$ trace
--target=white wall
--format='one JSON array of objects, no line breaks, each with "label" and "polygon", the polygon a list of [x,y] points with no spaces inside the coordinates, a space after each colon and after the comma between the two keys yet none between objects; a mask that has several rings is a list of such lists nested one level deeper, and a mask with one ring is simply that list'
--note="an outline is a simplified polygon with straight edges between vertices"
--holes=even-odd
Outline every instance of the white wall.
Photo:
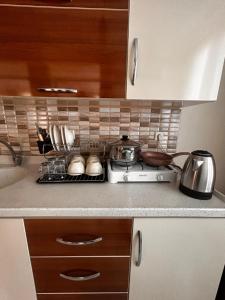
[{"label": "white wall", "polygon": [[205,149],[211,152],[214,156],[216,160],[217,172],[216,188],[221,192],[225,193],[225,66],[224,68],[217,103],[203,104],[182,109],[181,120],[177,151],[191,151],[197,149]]}]

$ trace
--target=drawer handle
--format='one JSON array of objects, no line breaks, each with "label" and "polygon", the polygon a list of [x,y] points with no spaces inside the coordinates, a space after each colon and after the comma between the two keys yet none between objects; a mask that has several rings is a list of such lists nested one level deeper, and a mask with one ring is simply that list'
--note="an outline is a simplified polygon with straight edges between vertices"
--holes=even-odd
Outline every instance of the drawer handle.
[{"label": "drawer handle", "polygon": [[94,244],[102,241],[104,239],[101,237],[95,237],[97,238],[87,240],[83,240],[82,242],[82,240],[74,241],[67,240],[64,238],[57,238],[56,241],[61,244],[65,245],[74,246],[82,246]]},{"label": "drawer handle", "polygon": [[[99,272],[88,271],[84,270],[78,270],[76,271],[70,271],[71,275],[70,275],[67,273],[61,273],[58,275],[62,278],[67,279],[65,280],[76,281],[86,281],[95,279],[99,277],[100,277],[101,273]],[[74,276],[71,274],[75,272],[81,272],[90,273],[92,274],[81,276]]]},{"label": "drawer handle", "polygon": [[78,90],[77,89],[69,88],[54,88],[44,87],[40,87],[42,88],[38,88],[36,89],[40,92],[46,92],[61,93],[78,93]]},{"label": "drawer handle", "polygon": [[137,233],[138,239],[138,257],[136,261],[135,260],[135,264],[138,268],[141,264],[142,258],[142,234],[140,230],[139,229]]}]

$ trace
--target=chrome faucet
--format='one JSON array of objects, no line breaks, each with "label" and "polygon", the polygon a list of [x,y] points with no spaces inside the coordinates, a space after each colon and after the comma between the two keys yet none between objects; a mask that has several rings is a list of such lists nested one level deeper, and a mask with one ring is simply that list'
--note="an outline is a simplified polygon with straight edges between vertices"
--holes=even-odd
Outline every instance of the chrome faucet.
[{"label": "chrome faucet", "polygon": [[0,143],[6,146],[9,150],[12,156],[13,161],[16,166],[20,166],[22,163],[22,157],[21,155],[16,153],[13,149],[11,145],[4,140],[0,139]]}]

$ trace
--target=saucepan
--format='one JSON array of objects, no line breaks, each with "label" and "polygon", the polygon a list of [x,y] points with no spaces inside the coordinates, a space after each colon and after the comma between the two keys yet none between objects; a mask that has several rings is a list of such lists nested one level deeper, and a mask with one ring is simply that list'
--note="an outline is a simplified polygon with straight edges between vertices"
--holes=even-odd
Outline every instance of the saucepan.
[{"label": "saucepan", "polygon": [[140,152],[139,155],[147,165],[158,167],[161,166],[167,166],[171,164],[172,164],[174,158],[180,156],[186,155],[190,155],[190,153],[188,152],[179,152],[171,155],[163,152],[148,151],[142,152]]},{"label": "saucepan", "polygon": [[123,135],[121,139],[111,144],[110,157],[111,160],[117,164],[122,166],[126,166],[130,165],[135,164],[138,159],[138,154],[140,150],[140,144],[136,142],[129,139],[127,135]]}]

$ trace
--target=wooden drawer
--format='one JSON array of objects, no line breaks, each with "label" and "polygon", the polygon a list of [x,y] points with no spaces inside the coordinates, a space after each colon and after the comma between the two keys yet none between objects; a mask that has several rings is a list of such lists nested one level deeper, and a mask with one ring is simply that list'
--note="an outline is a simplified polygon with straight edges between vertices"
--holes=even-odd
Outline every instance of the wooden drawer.
[{"label": "wooden drawer", "polygon": [[70,295],[66,294],[43,294],[38,294],[37,297],[38,300],[127,300],[128,298],[128,294],[124,293],[122,294],[83,294],[85,295],[78,294],[74,294]]},{"label": "wooden drawer", "polygon": [[31,256],[99,256],[97,255],[106,256],[126,256],[130,255],[131,243],[132,219],[52,219],[33,219],[29,220],[25,220],[25,225],[28,243]]},{"label": "wooden drawer", "polygon": [[[54,293],[89,292],[128,292],[129,267],[130,259],[122,257],[113,257],[109,258],[97,257],[88,258],[80,257],[78,258],[32,258],[32,264],[34,277],[37,293]],[[87,279],[83,281],[75,281],[71,278],[84,276]],[[95,274],[96,278],[90,278],[90,276],[94,276]],[[67,276],[67,278],[63,278],[62,276]]]},{"label": "wooden drawer", "polygon": [[128,0],[73,0],[22,0],[3,0],[5,1],[1,1],[1,4],[23,5],[46,6],[50,6],[71,7],[75,7],[94,8],[103,8],[124,9],[128,9]]}]

